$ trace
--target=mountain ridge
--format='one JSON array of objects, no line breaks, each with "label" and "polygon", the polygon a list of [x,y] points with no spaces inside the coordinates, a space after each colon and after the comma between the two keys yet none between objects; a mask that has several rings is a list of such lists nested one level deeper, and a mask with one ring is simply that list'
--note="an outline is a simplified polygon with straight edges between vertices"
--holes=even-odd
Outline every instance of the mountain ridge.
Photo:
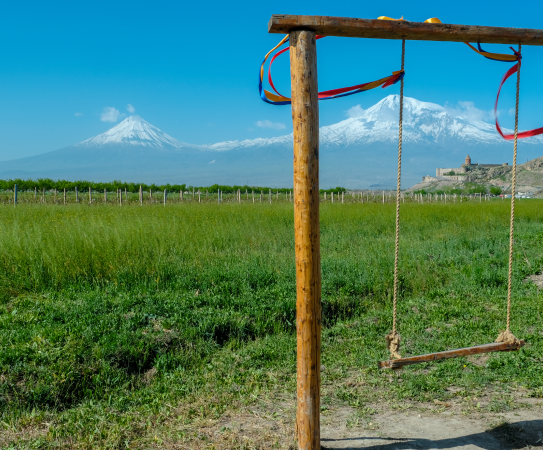
[{"label": "mountain ridge", "polygon": [[[78,177],[100,181],[116,179],[196,184],[243,184],[292,186],[292,134],[271,138],[259,138],[200,145],[190,144],[177,140],[138,116],[130,116],[104,133],[63,149],[23,159],[0,162],[0,178],[29,177],[70,178]],[[395,186],[397,159],[399,96],[391,95],[353,117],[320,128],[321,187],[341,185],[353,188],[390,187]],[[501,163],[511,160],[511,143],[503,140],[496,132],[493,125],[451,111],[440,105],[404,97],[403,148],[404,153],[402,182],[406,185],[416,184],[425,174],[435,173],[435,167],[458,167],[468,152],[480,162]],[[540,136],[519,142],[519,156],[533,158],[543,154],[543,137]]]}]

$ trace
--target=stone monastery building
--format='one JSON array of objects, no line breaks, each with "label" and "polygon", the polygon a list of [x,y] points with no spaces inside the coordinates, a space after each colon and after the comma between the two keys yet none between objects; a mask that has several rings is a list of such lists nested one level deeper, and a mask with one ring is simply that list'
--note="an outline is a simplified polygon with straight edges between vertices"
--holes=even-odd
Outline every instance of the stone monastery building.
[{"label": "stone monastery building", "polygon": [[488,169],[496,167],[504,166],[508,166],[508,163],[498,164],[486,164],[472,163],[470,155],[467,155],[464,163],[458,168],[436,168],[436,173],[435,177],[430,176],[428,175],[423,178],[423,182],[443,180],[453,180],[462,181],[466,180],[465,174],[478,169]]}]

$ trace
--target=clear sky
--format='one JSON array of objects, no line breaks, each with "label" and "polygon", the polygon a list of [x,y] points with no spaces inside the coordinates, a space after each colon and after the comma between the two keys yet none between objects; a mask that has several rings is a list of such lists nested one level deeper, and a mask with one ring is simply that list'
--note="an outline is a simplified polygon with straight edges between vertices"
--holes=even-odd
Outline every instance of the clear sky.
[{"label": "clear sky", "polygon": [[[284,135],[292,131],[290,107],[265,105],[256,94],[258,69],[264,55],[282,36],[267,33],[267,24],[271,14],[312,14],[370,18],[385,15],[419,21],[435,16],[447,23],[542,28],[543,2],[531,0],[521,2],[479,1],[398,1],[378,2],[305,0],[265,2],[97,0],[89,1],[7,1],[3,3],[0,21],[0,160],[13,159],[54,150],[74,144],[105,131],[133,111],[175,138],[185,142],[198,144]],[[486,60],[461,43],[411,42],[407,41],[405,95],[455,108],[464,109],[489,121],[499,81],[510,64]],[[361,83],[385,76],[400,68],[400,41],[332,38],[319,41],[318,65],[320,90]],[[524,47],[520,125],[522,129],[543,126],[541,75],[543,71],[543,47]],[[350,97],[321,103],[321,125],[335,123],[347,117],[348,110],[356,106],[365,109],[389,94],[398,93],[398,84],[386,90],[378,89]],[[513,120],[508,112],[514,105],[514,83],[512,79],[505,88],[500,105],[502,124],[512,128]],[[282,93],[289,94],[288,54],[274,65],[278,87]],[[507,47],[486,45],[489,50],[506,52]]]}]

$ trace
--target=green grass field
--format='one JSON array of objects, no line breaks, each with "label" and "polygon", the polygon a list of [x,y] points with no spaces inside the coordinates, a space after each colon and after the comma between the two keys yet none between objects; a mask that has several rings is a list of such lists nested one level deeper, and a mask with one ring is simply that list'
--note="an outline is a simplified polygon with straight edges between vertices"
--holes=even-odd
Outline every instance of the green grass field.
[{"label": "green grass field", "polygon": [[[162,448],[161,442],[179,442],[192,449],[190,424],[203,418],[214,418],[262,396],[292,395],[295,390],[295,283],[292,203],[273,204],[197,203],[116,207],[112,205],[0,205],[0,448]],[[377,361],[387,357],[384,338],[391,326],[394,205],[377,203],[323,204],[321,208],[323,335],[323,411],[336,401],[359,408],[361,416],[372,413],[367,406],[378,398],[397,406],[407,399],[420,402],[450,398],[447,386],[458,386],[464,395],[475,395],[488,387],[524,386],[532,396],[543,397],[543,363],[542,296],[534,285],[522,281],[543,268],[543,202],[538,200],[518,201],[514,271],[512,331],[528,343],[519,353],[493,354],[484,367],[459,359],[405,368],[401,383],[389,383],[389,375],[377,371]],[[509,212],[507,201],[407,204],[402,206],[400,330],[404,356],[492,342],[505,326]],[[354,387],[346,381],[355,376],[364,381]],[[488,406],[497,409],[508,407],[506,400]]]}]

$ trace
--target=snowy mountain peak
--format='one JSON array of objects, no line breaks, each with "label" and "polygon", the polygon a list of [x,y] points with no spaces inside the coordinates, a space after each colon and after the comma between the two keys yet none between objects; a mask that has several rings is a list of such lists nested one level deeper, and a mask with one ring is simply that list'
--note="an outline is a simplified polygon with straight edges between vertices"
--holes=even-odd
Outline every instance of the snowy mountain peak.
[{"label": "snowy mountain peak", "polygon": [[168,135],[149,123],[139,116],[135,115],[127,118],[117,125],[102,134],[86,140],[76,145],[76,147],[99,147],[113,145],[141,146],[159,149],[177,149],[185,146],[184,144]]}]

